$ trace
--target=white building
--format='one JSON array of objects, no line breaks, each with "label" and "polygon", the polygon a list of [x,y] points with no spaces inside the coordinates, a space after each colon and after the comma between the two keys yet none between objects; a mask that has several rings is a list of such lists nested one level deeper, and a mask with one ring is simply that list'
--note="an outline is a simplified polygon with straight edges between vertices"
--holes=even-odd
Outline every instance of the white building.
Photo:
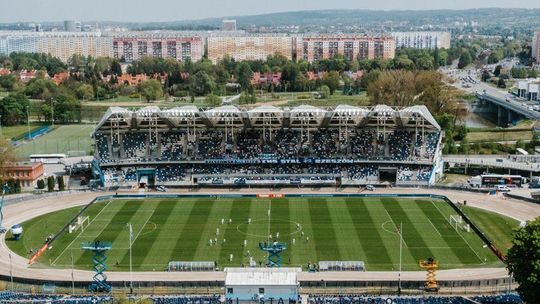
[{"label": "white building", "polygon": [[237,301],[255,301],[266,300],[272,298],[276,303],[280,300],[287,304],[291,300],[297,301],[299,293],[298,289],[299,285],[297,275],[301,272],[301,268],[225,268],[226,277],[225,282],[226,300]]},{"label": "white building", "polygon": [[237,31],[237,25],[236,20],[232,19],[234,20],[222,20],[222,31]]},{"label": "white building", "polygon": [[408,48],[427,49],[431,50],[437,48],[442,48],[446,49],[450,48],[451,38],[450,32],[438,32],[426,31],[424,32],[394,32],[390,35],[394,38],[396,48],[400,48],[403,47]]},{"label": "white building", "polygon": [[538,82],[527,81],[523,80],[525,81],[519,81],[517,85],[518,89],[517,93],[518,97],[526,99],[530,101],[536,101],[540,100],[540,83]]}]

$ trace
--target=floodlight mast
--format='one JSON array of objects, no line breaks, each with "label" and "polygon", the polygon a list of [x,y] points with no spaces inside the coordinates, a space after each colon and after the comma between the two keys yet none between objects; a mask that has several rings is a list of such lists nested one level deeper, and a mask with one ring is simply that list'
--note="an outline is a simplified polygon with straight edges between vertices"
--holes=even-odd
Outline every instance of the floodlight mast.
[{"label": "floodlight mast", "polygon": [[4,233],[8,230],[4,227],[3,226],[3,212],[4,200],[6,192],[8,192],[10,188],[9,187],[7,183],[5,183],[2,187],[2,195],[0,199],[0,233]]}]

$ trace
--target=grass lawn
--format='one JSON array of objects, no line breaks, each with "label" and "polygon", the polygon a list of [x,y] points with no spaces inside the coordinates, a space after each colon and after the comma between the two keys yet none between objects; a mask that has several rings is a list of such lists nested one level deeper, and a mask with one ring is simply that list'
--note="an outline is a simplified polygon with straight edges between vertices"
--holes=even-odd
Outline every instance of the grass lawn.
[{"label": "grass lawn", "polygon": [[[22,125],[19,125],[6,127],[2,126],[2,134],[5,138],[10,139],[17,137],[25,136],[28,132],[28,126],[25,124]],[[31,123],[30,127],[31,131],[38,128],[39,128],[45,125],[44,124],[32,123]]]},{"label": "grass lawn", "polygon": [[519,221],[513,219],[508,217],[502,216],[492,212],[468,206],[464,206],[463,212],[476,224],[495,245],[499,250],[505,254],[507,250],[511,247],[512,241],[512,230],[519,227]]},{"label": "grass lawn", "polygon": [[92,143],[91,134],[95,127],[94,125],[82,125],[62,125],[58,126],[52,131],[31,141],[28,141],[17,147],[15,150],[17,157],[24,158],[28,158],[29,155],[33,154],[68,153],[68,151],[86,151],[87,155],[92,149]]},{"label": "grass lawn", "polygon": [[504,131],[494,132],[490,131],[484,132],[469,132],[467,135],[467,139],[469,143],[480,142],[493,142],[506,141],[527,140],[531,140],[533,135],[532,131],[528,130],[524,131],[512,131],[510,128],[508,131]]},{"label": "grass lawn", "polygon": [[[91,254],[80,251],[81,242],[100,240],[113,242],[113,248],[108,254],[108,263],[112,271],[127,270],[129,265],[128,234],[125,223],[132,223],[134,232],[133,257],[134,270],[161,271],[165,269],[169,261],[217,261],[219,267],[247,264],[249,260],[247,253],[251,253],[255,261],[264,263],[266,254],[258,249],[258,243],[267,240],[269,232],[275,238],[279,231],[279,240],[287,243],[289,247],[283,255],[283,264],[306,267],[309,262],[327,261],[361,260],[366,263],[367,270],[396,270],[399,263],[399,237],[395,226],[403,225],[403,266],[405,270],[419,270],[418,261],[432,256],[440,261],[442,268],[489,266],[502,266],[501,262],[484,245],[476,234],[454,229],[448,221],[450,215],[455,214],[452,208],[442,201],[424,199],[379,198],[271,198],[189,198],[171,199],[117,200],[97,203],[84,212],[90,217],[91,224],[81,232],[67,233],[58,238],[38,262],[38,266],[44,264],[62,268],[70,267],[72,254],[77,268],[91,269]],[[30,249],[36,250],[42,245],[47,235],[55,233],[83,207],[77,207],[38,217],[23,224],[24,234],[20,241],[13,241],[8,233],[7,245],[22,256],[28,256]],[[218,239],[217,245],[209,246],[209,239]],[[229,254],[233,254],[233,260],[229,261]],[[247,239],[247,247],[242,246]],[[223,217],[225,224],[220,224]]]}]

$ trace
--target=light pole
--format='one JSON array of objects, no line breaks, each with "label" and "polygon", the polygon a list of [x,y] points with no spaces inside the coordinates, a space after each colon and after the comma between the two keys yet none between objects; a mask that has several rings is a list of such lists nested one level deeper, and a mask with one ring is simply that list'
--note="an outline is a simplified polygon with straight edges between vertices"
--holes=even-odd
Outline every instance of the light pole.
[{"label": "light pole", "polygon": [[399,250],[399,265],[398,284],[398,295],[401,295],[401,281],[402,263],[402,247],[403,239],[402,232],[403,234],[402,227],[402,223],[400,223],[399,234],[400,239]]},{"label": "light pole", "polygon": [[29,112],[29,106],[26,107],[27,113],[27,126],[28,136],[28,140],[32,139],[31,138],[30,133],[30,124],[29,117],[30,119]]},{"label": "light pole", "polygon": [[1,121],[2,115],[0,115],[0,138],[4,137],[3,136],[2,127],[1,123],[3,123]]},{"label": "light pole", "polygon": [[130,284],[130,294],[134,293],[133,292],[133,288],[132,271],[132,251],[133,235],[133,231],[131,223],[129,223],[126,225],[129,230],[129,260]]},{"label": "light pole", "polygon": [[54,128],[54,122],[55,124],[54,119],[54,99],[51,99],[51,116],[52,128]]},{"label": "light pole", "polygon": [[71,271],[72,287],[72,294],[73,296],[75,292],[74,285],[74,263],[73,254],[71,251]]},{"label": "light pole", "polygon": [[14,286],[13,275],[12,258],[11,253],[9,253],[10,267],[10,275],[11,287],[11,291],[14,291]]}]

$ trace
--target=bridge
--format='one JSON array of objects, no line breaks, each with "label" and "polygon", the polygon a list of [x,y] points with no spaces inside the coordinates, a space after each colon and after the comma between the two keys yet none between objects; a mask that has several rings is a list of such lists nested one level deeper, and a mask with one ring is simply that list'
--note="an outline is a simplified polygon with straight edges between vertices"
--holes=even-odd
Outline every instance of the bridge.
[{"label": "bridge", "polygon": [[487,108],[488,112],[493,113],[497,115],[497,124],[500,126],[506,126],[509,124],[513,124],[522,119],[540,120],[540,112],[535,111],[530,109],[511,97],[505,97],[504,95],[497,92],[489,91],[491,92],[477,93],[476,96]]}]

